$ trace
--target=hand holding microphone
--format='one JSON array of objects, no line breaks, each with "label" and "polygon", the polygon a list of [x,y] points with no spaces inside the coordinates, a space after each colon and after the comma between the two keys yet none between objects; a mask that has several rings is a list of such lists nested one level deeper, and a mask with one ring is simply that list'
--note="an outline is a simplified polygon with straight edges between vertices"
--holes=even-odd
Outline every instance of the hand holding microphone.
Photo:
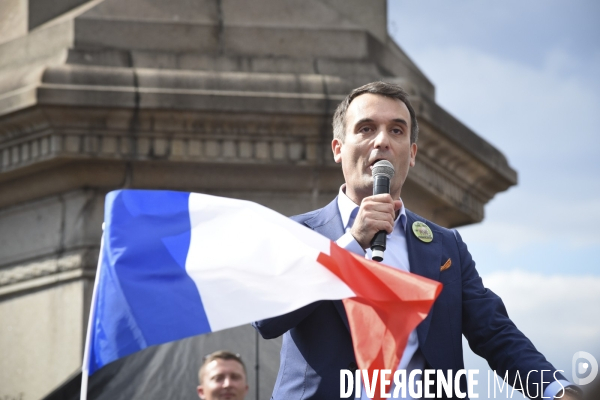
[{"label": "hand holding microphone", "polygon": [[383,258],[383,252],[385,249],[385,244],[386,234],[391,233],[393,229],[396,212],[401,208],[401,202],[398,200],[393,200],[389,194],[390,188],[390,182],[394,173],[394,169],[392,165],[389,161],[383,160],[378,162],[374,165],[372,173],[374,182],[373,189],[373,196],[364,198],[360,206],[360,208],[350,232],[363,249],[371,248],[373,252],[372,260],[381,261]]},{"label": "hand holding microphone", "polygon": [[[388,160],[382,160],[375,163],[372,170],[373,182],[373,195],[386,194],[390,194],[390,183],[395,171],[393,166]],[[376,233],[371,241],[372,259],[379,262],[383,261],[384,252],[386,248],[386,236],[388,232],[387,230],[381,230]],[[393,218],[392,220],[392,231],[393,229]]]}]

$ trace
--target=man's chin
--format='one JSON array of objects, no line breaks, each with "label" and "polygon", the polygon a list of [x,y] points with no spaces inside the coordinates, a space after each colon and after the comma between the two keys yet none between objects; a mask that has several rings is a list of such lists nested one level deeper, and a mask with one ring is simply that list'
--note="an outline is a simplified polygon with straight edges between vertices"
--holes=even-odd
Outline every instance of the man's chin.
[{"label": "man's chin", "polygon": [[234,392],[220,392],[218,398],[220,400],[231,400],[236,399],[236,393]]}]

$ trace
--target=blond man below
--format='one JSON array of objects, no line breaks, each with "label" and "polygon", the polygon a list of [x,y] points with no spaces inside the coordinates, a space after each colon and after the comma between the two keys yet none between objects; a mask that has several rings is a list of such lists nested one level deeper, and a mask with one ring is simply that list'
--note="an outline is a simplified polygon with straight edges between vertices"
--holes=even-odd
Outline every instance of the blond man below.
[{"label": "blond man below", "polygon": [[199,385],[197,388],[197,392],[200,398],[206,400],[243,400],[247,393],[249,388],[247,381],[245,365],[239,355],[226,351],[217,351],[205,357],[204,361],[199,371]]}]

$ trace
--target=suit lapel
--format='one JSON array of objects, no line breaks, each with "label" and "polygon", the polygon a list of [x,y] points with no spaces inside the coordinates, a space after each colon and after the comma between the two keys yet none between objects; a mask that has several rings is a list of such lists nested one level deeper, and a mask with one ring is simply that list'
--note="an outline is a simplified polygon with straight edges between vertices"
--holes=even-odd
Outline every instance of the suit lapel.
[{"label": "suit lapel", "polygon": [[[337,203],[337,197],[312,218],[306,221],[305,224],[310,228],[333,241],[335,241],[341,237],[344,233],[343,223],[340,215]],[[333,303],[346,327],[349,331],[349,324],[346,312],[344,307],[342,301],[336,299]]]},{"label": "suit lapel", "polygon": [[[417,274],[424,277],[434,280],[439,281],[440,269],[440,263],[442,247],[442,236],[439,231],[432,229],[433,235],[433,240],[428,243],[423,242],[416,237],[412,230],[412,226],[415,221],[427,222],[415,214],[407,210],[406,240],[411,273]],[[432,315],[431,311],[426,318],[417,328],[417,333],[420,346],[423,346],[427,337],[428,330],[431,322]]]}]

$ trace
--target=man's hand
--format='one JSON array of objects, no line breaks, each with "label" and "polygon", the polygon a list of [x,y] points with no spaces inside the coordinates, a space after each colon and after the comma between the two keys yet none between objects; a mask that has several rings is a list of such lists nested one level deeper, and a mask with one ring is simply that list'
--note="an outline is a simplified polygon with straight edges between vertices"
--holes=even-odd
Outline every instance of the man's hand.
[{"label": "man's hand", "polygon": [[363,199],[353,225],[350,231],[351,234],[364,250],[370,247],[370,243],[376,233],[383,230],[390,234],[393,230],[396,211],[400,210],[402,203],[400,200],[393,200],[389,194],[380,194],[378,195],[370,196]]}]

